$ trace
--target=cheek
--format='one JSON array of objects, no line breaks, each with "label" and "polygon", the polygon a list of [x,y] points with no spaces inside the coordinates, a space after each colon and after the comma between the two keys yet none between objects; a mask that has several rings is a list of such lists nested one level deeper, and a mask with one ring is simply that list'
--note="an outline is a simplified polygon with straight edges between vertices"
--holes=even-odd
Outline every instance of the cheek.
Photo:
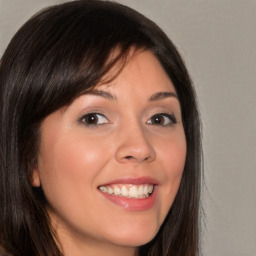
[{"label": "cheek", "polygon": [[161,144],[161,150],[158,155],[160,158],[160,162],[162,170],[164,170],[163,175],[165,175],[163,180],[164,180],[162,192],[163,197],[162,198],[162,209],[163,215],[166,215],[170,208],[174,200],[179,188],[182,177],[185,164],[187,148],[186,145],[186,141],[184,133],[180,133],[180,135],[173,137],[168,140],[163,141]]},{"label": "cheek", "polygon": [[88,191],[95,186],[95,179],[107,161],[106,157],[106,148],[103,144],[99,144],[100,142],[91,141],[88,139],[84,140],[80,137],[73,137],[63,136],[62,139],[48,140],[44,143],[42,143],[41,152],[39,156],[39,168],[42,185],[46,195],[49,201],[53,200],[75,201],[75,199],[88,194]]},{"label": "cheek", "polygon": [[160,159],[160,161],[159,162],[163,164],[163,168],[165,171],[166,175],[174,178],[174,177],[182,175],[185,164],[187,148],[185,135],[183,130],[180,130],[178,133],[173,135],[166,139],[159,142],[158,146],[159,150],[158,154],[157,154]]}]

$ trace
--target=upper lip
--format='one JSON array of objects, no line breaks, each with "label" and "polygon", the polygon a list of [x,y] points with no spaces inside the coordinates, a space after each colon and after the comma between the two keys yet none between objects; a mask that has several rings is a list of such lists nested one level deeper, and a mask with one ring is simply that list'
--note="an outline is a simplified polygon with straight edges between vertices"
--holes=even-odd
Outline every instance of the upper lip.
[{"label": "upper lip", "polygon": [[150,184],[157,185],[160,183],[157,180],[151,177],[148,177],[144,176],[142,177],[133,177],[121,178],[110,181],[103,184],[102,185],[104,186],[114,184],[132,184],[136,185],[145,184]]}]

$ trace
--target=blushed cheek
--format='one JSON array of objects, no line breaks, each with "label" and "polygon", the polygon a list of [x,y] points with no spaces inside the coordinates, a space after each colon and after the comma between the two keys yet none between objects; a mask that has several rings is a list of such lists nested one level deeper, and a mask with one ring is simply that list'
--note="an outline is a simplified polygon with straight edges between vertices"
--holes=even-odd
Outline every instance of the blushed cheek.
[{"label": "blushed cheek", "polygon": [[170,153],[172,156],[171,160],[169,163],[170,168],[168,173],[169,173],[170,180],[172,181],[174,189],[175,187],[177,191],[183,174],[186,158],[186,144],[183,144],[182,146],[173,149]]},{"label": "blushed cheek", "polygon": [[[75,145],[69,143],[64,147],[55,147],[53,151],[49,152],[49,150],[46,158],[42,159],[44,164],[40,171],[42,176],[42,185],[48,202],[51,207],[61,214],[65,214],[68,210],[72,216],[74,214],[72,209],[77,210],[77,208],[82,202],[85,197],[86,199],[88,187],[92,186],[91,182],[95,174],[95,170],[97,164],[94,162],[95,154],[90,151],[86,150],[86,147],[77,144]],[[49,154],[52,152],[53,155]]]},{"label": "blushed cheek", "polygon": [[165,160],[162,161],[166,163],[166,167],[170,170],[168,172],[173,177],[182,175],[184,169],[186,158],[187,151],[187,147],[185,138],[185,134],[184,136],[180,135],[182,136],[172,139],[170,143],[166,143],[162,153],[164,156]]},{"label": "blushed cheek", "polygon": [[[86,181],[96,175],[104,165],[104,157],[108,151],[106,143],[105,143],[98,139],[85,137],[82,132],[77,132],[75,136],[70,136],[67,132],[58,137],[58,133],[53,129],[52,134],[47,134],[45,133],[43,138],[40,157],[39,157],[41,164],[41,175],[46,187],[52,183],[61,187],[65,186],[67,190],[69,187],[76,186]],[[53,133],[57,136],[52,136]]]},{"label": "blushed cheek", "polygon": [[186,154],[187,150],[185,136],[180,136],[182,137],[177,137],[176,140],[172,140],[172,143],[166,145],[165,149],[163,153],[165,160],[162,161],[166,164],[165,165],[164,167],[166,172],[165,195],[165,202],[170,202],[168,203],[170,204],[166,203],[165,206],[168,212],[174,200],[179,189],[179,188],[183,173],[186,159]]},{"label": "blushed cheek", "polygon": [[84,179],[89,178],[86,176],[93,176],[97,171],[97,167],[99,164],[99,160],[100,150],[95,148],[83,145],[75,144],[77,145],[69,145],[62,153],[57,159],[56,168],[55,168],[59,175],[66,177],[68,183],[72,181],[82,182]]}]

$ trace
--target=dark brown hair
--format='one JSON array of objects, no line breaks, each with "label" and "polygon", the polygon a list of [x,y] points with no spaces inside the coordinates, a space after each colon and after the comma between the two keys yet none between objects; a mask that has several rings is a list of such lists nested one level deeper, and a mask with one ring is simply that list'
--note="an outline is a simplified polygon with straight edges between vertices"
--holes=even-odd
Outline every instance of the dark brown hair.
[{"label": "dark brown hair", "polygon": [[[40,124],[45,117],[53,112],[70,103],[85,91],[95,86],[108,72],[112,67],[126,59],[127,53],[132,47],[150,50],[157,58],[174,84],[181,106],[183,123],[187,142],[187,153],[185,167],[179,191],[164,223],[154,240],[139,248],[139,255],[156,256],[194,256],[198,254],[199,234],[199,212],[201,159],[200,123],[194,90],[186,68],[178,52],[173,44],[156,24],[137,12],[125,6],[112,2],[91,0],[71,2],[47,8],[36,15],[23,25],[11,41],[2,58],[0,70],[0,191],[0,243],[14,256],[34,255],[39,256],[58,256],[62,254],[56,243],[56,237],[45,208],[46,201],[41,189],[33,188],[30,183],[30,166],[36,159],[40,137],[39,130]],[[118,48],[118,54],[109,61],[109,56]]]}]

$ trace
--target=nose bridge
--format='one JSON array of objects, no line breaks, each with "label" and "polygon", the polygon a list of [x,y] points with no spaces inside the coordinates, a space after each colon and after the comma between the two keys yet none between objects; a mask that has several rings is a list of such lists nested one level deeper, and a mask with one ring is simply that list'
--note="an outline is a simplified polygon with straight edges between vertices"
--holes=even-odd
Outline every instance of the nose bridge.
[{"label": "nose bridge", "polygon": [[145,161],[152,161],[155,157],[155,153],[154,148],[150,141],[149,135],[146,130],[141,123],[137,120],[133,120],[128,123],[123,125],[119,130],[119,139],[118,146],[116,152],[116,159],[121,162],[134,161],[140,162]]}]

